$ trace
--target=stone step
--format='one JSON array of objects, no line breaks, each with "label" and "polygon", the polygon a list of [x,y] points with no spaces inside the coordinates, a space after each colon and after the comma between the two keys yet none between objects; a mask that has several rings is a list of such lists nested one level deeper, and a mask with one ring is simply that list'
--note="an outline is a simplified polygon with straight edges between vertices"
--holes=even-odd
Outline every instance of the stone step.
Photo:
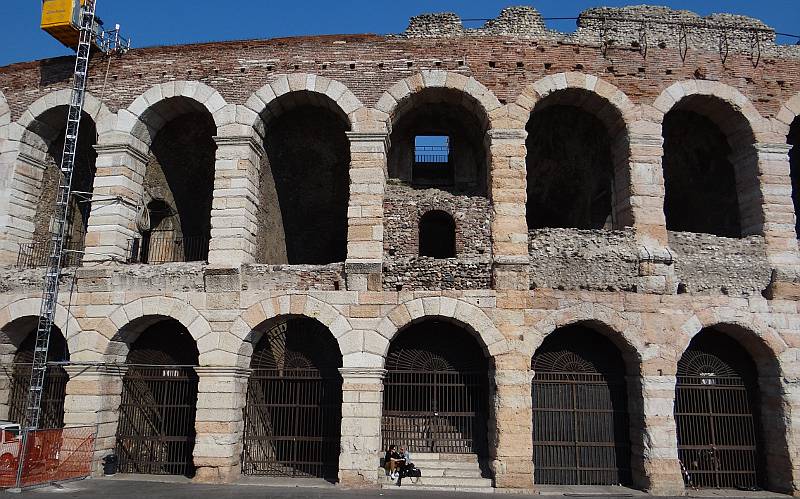
[{"label": "stone step", "polygon": [[489,487],[468,487],[446,486],[433,486],[414,484],[410,484],[403,483],[400,488],[401,490],[422,491],[454,492],[465,493],[494,493],[496,489]]},{"label": "stone step", "polygon": [[[492,480],[484,478],[466,477],[438,476],[427,476],[423,470],[423,476],[419,478],[403,478],[403,486],[407,485],[438,487],[454,487],[485,488],[492,488]],[[396,480],[392,480],[387,478],[381,485],[384,488],[396,486]]]},{"label": "stone step", "polygon": [[454,462],[478,462],[479,458],[476,454],[472,453],[454,454],[456,453],[440,453],[418,452],[412,452],[412,461],[431,461]]},{"label": "stone step", "polygon": [[476,462],[439,461],[429,460],[422,460],[412,456],[412,461],[418,468],[437,469],[450,469],[473,470],[480,470],[480,465]]},{"label": "stone step", "polygon": [[425,467],[418,465],[416,466],[422,470],[424,476],[439,477],[463,477],[482,478],[480,470],[476,468],[464,469],[444,467],[439,468],[433,467]]}]

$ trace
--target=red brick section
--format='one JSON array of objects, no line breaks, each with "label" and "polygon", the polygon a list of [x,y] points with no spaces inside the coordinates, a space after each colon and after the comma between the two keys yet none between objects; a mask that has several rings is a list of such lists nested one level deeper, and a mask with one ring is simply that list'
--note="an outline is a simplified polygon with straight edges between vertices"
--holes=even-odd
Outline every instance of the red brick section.
[{"label": "red brick section", "polygon": [[[578,71],[598,76],[625,92],[634,103],[650,103],[671,83],[695,78],[696,72],[709,80],[720,81],[736,88],[751,100],[764,117],[774,117],[782,104],[800,91],[800,60],[762,58],[756,66],[748,55],[729,54],[724,65],[719,53],[689,49],[684,60],[677,47],[650,48],[645,58],[637,49],[609,48],[605,57],[599,47],[573,45],[541,40],[537,41],[497,36],[471,36],[431,39],[409,39],[401,37],[369,35],[330,35],[324,36],[229,42],[137,49],[113,60],[106,80],[106,59],[96,56],[92,62],[89,91],[100,98],[114,111],[129,104],[153,85],[172,80],[199,80],[218,90],[228,102],[242,104],[256,90],[275,75],[298,72],[311,73],[341,81],[367,106],[373,106],[382,93],[393,83],[425,69],[442,69],[472,76],[486,86],[503,102],[513,102],[521,89],[547,75],[570,71]],[[73,63],[72,58],[65,57],[0,67],[0,89],[5,93],[15,121],[37,97],[68,86]]]}]

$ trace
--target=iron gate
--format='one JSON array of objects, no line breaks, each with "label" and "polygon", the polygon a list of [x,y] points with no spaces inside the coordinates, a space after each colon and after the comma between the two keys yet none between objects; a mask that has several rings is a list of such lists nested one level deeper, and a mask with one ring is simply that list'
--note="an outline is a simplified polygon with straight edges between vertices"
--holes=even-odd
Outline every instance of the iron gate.
[{"label": "iron gate", "polygon": [[122,399],[119,408],[119,421],[116,450],[120,472],[163,475],[192,475],[194,470],[191,464],[195,436],[194,425],[198,378],[191,366],[134,366],[129,367],[123,379]]},{"label": "iron gate", "polygon": [[687,486],[721,488],[754,487],[759,484],[759,460],[757,452],[756,423],[752,408],[754,392],[754,380],[748,379],[726,362],[713,354],[690,349],[686,351],[678,365],[675,407],[678,442],[678,452]]},{"label": "iron gate", "polygon": [[532,385],[534,483],[543,484],[606,485],[625,484],[631,481],[629,430],[627,412],[627,401],[624,370],[612,365],[600,366],[598,360],[611,355],[598,346],[597,358],[586,352],[576,352],[569,348],[559,348],[539,353],[534,357],[533,368],[535,373]]},{"label": "iron gate", "polygon": [[342,384],[338,369],[341,365],[341,357],[335,339],[325,327],[315,321],[304,319],[292,319],[274,327],[265,334],[256,346],[251,363],[252,372],[248,381],[247,401],[244,413],[244,443],[242,455],[242,472],[249,475],[296,477],[318,477],[333,480],[337,479],[340,442]]},{"label": "iron gate", "polygon": [[383,448],[392,444],[403,445],[411,452],[426,452],[487,455],[488,375],[483,354],[469,335],[450,324],[434,322],[430,324],[423,323],[415,330],[404,333],[391,347],[387,361],[387,373],[384,384],[384,402],[382,422]]},{"label": "iron gate", "polygon": [[[55,363],[68,361],[68,355],[66,342],[58,328],[52,327],[50,347],[48,354],[48,364],[42,396],[39,429],[52,429],[64,427],[64,410],[66,387],[69,377],[63,366]],[[28,334],[15,355],[14,362],[10,375],[9,398],[9,420],[15,422],[24,422],[29,389],[36,336],[35,331]]]},{"label": "iron gate", "polygon": [[195,437],[195,419],[198,388],[198,377],[194,369],[197,364],[198,355],[196,345],[186,329],[175,320],[170,319],[158,323],[143,332],[132,346],[127,359],[128,368],[122,380],[122,391],[117,432],[116,454],[118,458],[119,472],[162,475],[178,475],[193,476],[194,470],[192,459]]}]

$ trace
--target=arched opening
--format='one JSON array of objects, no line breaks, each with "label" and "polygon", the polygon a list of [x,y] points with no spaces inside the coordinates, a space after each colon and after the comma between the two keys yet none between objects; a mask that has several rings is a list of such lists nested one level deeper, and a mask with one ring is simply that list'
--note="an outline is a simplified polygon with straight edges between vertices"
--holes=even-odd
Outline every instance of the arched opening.
[{"label": "arched opening", "polygon": [[345,261],[347,251],[347,210],[349,195],[350,146],[346,132],[351,128],[348,119],[337,105],[327,97],[307,92],[292,92],[273,101],[262,115],[266,126],[265,139],[266,156],[261,165],[260,195],[261,199],[258,216],[261,246],[258,250],[259,260],[266,263],[312,264],[326,264]]},{"label": "arched opening", "polygon": [[747,490],[764,486],[763,457],[761,446],[760,400],[757,369],[751,355],[734,339],[716,328],[705,328],[694,337],[678,363],[676,393],[674,410],[677,428],[678,452],[687,488],[742,488]]},{"label": "arched opening", "polygon": [[392,445],[404,445],[411,453],[474,454],[478,459],[488,457],[488,362],[481,347],[471,333],[458,326],[433,317],[409,326],[399,333],[391,343],[386,361],[387,374],[384,383],[382,430],[383,448]]},{"label": "arched opening", "polygon": [[788,138],[788,143],[791,147],[789,154],[790,162],[790,170],[792,185],[792,198],[795,212],[796,222],[796,235],[800,238],[800,150],[800,118],[795,118],[791,126]]},{"label": "arched opening", "polygon": [[631,483],[631,452],[625,363],[619,350],[607,337],[584,325],[573,325],[560,328],[549,335],[534,355],[532,365],[535,374],[532,383],[534,483],[566,485],[614,485]]},{"label": "arched opening", "polygon": [[482,196],[486,196],[488,177],[488,157],[486,133],[488,129],[488,118],[475,112],[481,105],[459,90],[446,88],[426,88],[414,94],[399,104],[392,118],[388,164],[389,176],[415,188],[434,188],[448,192]]},{"label": "arched opening", "polygon": [[211,224],[211,209],[213,192],[216,148],[214,137],[217,131],[214,119],[205,107],[193,100],[183,97],[173,97],[159,102],[145,112],[140,119],[148,126],[152,139],[143,185],[144,191],[144,205],[140,207],[137,225],[141,235],[138,239],[131,242],[132,260],[147,263],[207,261]]},{"label": "arched opening", "polygon": [[315,477],[337,481],[340,444],[342,396],[342,379],[338,370],[343,364],[336,340],[327,328],[316,320],[300,316],[269,322],[273,325],[264,331],[255,346],[250,364],[251,372],[248,382],[246,406],[244,410],[244,432],[242,458],[242,474],[249,475],[292,477]]},{"label": "arched opening", "polygon": [[[31,376],[31,370],[36,342],[37,317],[25,317],[12,322],[3,329],[3,333],[17,343],[10,375],[8,394],[8,421],[24,424]],[[69,353],[66,340],[58,327],[52,326],[48,355],[48,363],[42,395],[39,428],[64,428],[64,407],[67,384],[69,377],[62,363],[69,361]]]},{"label": "arched opening", "polygon": [[122,392],[116,436],[116,454],[119,459],[119,472],[161,475],[194,475],[192,456],[195,439],[195,418],[198,387],[198,377],[194,368],[198,363],[198,351],[194,340],[184,326],[174,319],[162,319],[146,328],[130,346],[126,361],[126,370],[122,380]]},{"label": "arched opening", "polygon": [[439,210],[433,210],[426,213],[420,218],[419,225],[419,255],[440,259],[456,257],[456,225],[452,216],[446,212]]},{"label": "arched opening", "polygon": [[[24,267],[47,266],[50,251],[50,231],[52,226],[56,199],[63,175],[60,170],[65,141],[67,112],[67,106],[57,106],[46,111],[34,120],[29,127],[26,140],[37,149],[41,148],[44,155],[43,171],[40,188],[36,194],[33,219],[34,232],[31,244],[21,245],[18,263]],[[97,154],[94,148],[97,138],[96,126],[93,120],[84,113],[81,117],[72,181],[72,194],[68,207],[69,211],[64,242],[65,252],[64,261],[67,266],[80,265],[91,204]]]},{"label": "arched opening", "polygon": [[[533,110],[526,128],[528,134],[526,142],[527,190],[527,221],[529,230],[545,228],[608,229],[620,227],[613,209],[615,199],[614,186],[615,167],[627,167],[627,156],[621,148],[615,148],[615,141],[624,130],[624,123],[620,114],[600,97],[584,90],[568,89],[550,95],[539,101]],[[602,110],[605,122],[597,117]]]},{"label": "arched opening", "polygon": [[760,197],[756,180],[756,157],[753,149],[754,137],[746,119],[728,104],[717,97],[694,95],[683,98],[665,116],[662,124],[664,143],[663,167],[665,186],[664,211],[667,229],[671,231],[702,233],[733,238],[759,233],[761,228]]}]

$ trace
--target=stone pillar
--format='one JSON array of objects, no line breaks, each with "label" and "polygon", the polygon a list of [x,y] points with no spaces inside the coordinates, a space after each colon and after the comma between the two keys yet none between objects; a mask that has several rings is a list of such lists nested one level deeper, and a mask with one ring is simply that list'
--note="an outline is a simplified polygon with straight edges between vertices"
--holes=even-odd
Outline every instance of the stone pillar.
[{"label": "stone pillar", "polygon": [[742,229],[743,235],[764,233],[767,257],[774,271],[772,281],[768,290],[771,298],[800,299],[800,256],[795,228],[795,216],[792,195],[789,154],[791,148],[788,144],[758,143],[750,154],[754,154],[758,165],[757,180],[758,184],[740,187],[737,178],[737,188],[740,198],[740,203],[744,203],[751,208],[742,214]]},{"label": "stone pillar", "polygon": [[[222,265],[236,267],[246,263],[252,263],[256,260],[258,231],[257,211],[260,200],[259,186],[261,161],[266,155],[261,141],[255,134],[251,136],[238,136],[214,137],[217,145],[214,179],[213,201],[211,215],[211,240],[209,246],[209,263],[213,265]],[[270,237],[266,233],[261,237]]]},{"label": "stone pillar", "polygon": [[379,465],[382,454],[381,424],[383,395],[383,379],[387,371],[378,368],[339,368],[343,379],[342,393],[341,450],[339,461],[339,482],[346,487],[375,486],[379,477]]},{"label": "stone pillar", "polygon": [[206,367],[195,367],[199,378],[196,416],[195,423],[196,435],[193,459],[196,470],[195,480],[199,482],[214,483],[227,483],[237,480],[241,473],[242,436],[244,427],[243,412],[246,401],[246,393],[249,370],[234,368]]},{"label": "stone pillar", "polygon": [[130,248],[131,240],[139,235],[136,225],[138,210],[142,208],[143,196],[143,183],[148,157],[146,147],[131,137],[129,142],[94,145],[98,155],[96,163],[97,169],[94,181],[93,198],[85,242],[84,266],[114,261],[127,261],[130,256]]},{"label": "stone pillar", "polygon": [[496,488],[531,489],[533,484],[532,408],[531,387],[533,372],[529,369],[530,357],[517,353],[505,355],[496,359],[497,367],[490,375],[493,379],[492,417],[490,421],[490,450]]},{"label": "stone pillar", "polygon": [[527,131],[519,129],[493,129],[488,132],[491,165],[490,172],[490,193],[493,209],[492,232],[493,272],[493,287],[497,289],[526,290],[530,289],[529,274],[529,262],[528,231],[526,217],[527,186],[526,181],[526,143]]},{"label": "stone pillar", "polygon": [[629,125],[627,136],[620,136],[619,140],[625,143],[617,146],[618,150],[624,149],[629,156],[628,161],[619,162],[615,176],[617,182],[626,184],[629,190],[627,199],[616,199],[616,217],[621,227],[629,226],[633,227],[638,245],[639,269],[636,289],[640,292],[662,294],[676,294],[678,284],[674,269],[672,254],[668,247],[668,236],[664,211],[665,189],[662,164],[663,148],[662,128],[660,124],[649,121],[638,121]]},{"label": "stone pillar", "polygon": [[348,289],[362,291],[378,291],[382,289],[383,229],[383,207],[387,170],[388,134],[381,133],[346,132],[350,142],[351,161],[349,170],[350,180],[350,190],[348,211],[347,257],[345,267]]},{"label": "stone pillar", "polygon": [[0,240],[0,265],[11,265],[16,263],[21,245],[31,244],[35,228],[35,217],[42,187],[42,182],[47,165],[47,157],[45,153],[16,141],[9,140],[2,145],[6,150],[0,151],[0,168],[4,177],[0,182],[0,229],[2,233]]},{"label": "stone pillar", "polygon": [[765,486],[769,491],[795,495],[800,495],[800,444],[797,437],[800,427],[796,414],[800,411],[800,381],[789,374],[786,378],[774,377],[759,377],[758,384],[760,398],[758,412],[761,428],[762,446],[760,450],[764,458],[765,474],[764,472]]},{"label": "stone pillar", "polygon": [[656,495],[681,495],[685,488],[678,459],[676,425],[674,417],[674,404],[676,377],[671,375],[662,375],[650,376],[628,376],[627,381],[629,400],[631,451],[631,466],[634,486]]},{"label": "stone pillar", "polygon": [[84,365],[64,366],[70,378],[66,386],[65,405],[65,426],[97,425],[97,437],[92,467],[92,473],[97,476],[102,474],[102,458],[115,451],[119,407],[122,391],[122,379],[127,370],[127,366]]}]

